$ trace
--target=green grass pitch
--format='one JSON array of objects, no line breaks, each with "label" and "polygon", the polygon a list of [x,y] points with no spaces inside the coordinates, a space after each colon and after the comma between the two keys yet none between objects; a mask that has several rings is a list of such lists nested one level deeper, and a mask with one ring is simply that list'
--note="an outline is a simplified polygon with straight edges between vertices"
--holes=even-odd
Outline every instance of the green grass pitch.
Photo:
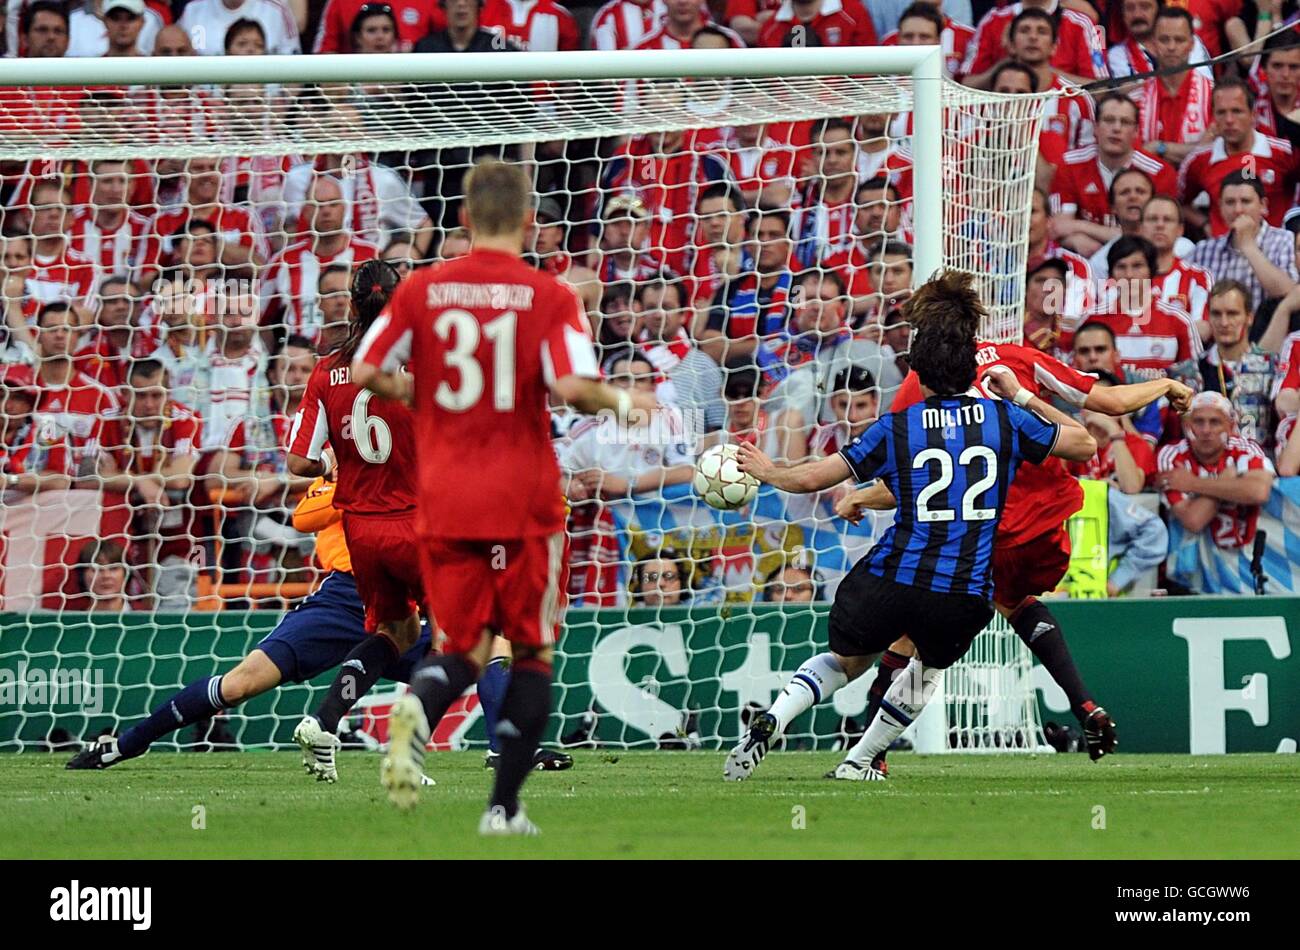
[{"label": "green grass pitch", "polygon": [[1295,756],[1120,755],[1097,764],[1076,756],[892,756],[893,775],[887,783],[837,783],[820,776],[838,760],[833,753],[773,753],[752,780],[735,785],[721,781],[722,752],[578,752],[572,771],[532,774],[523,796],[542,838],[480,840],[474,831],[491,780],[479,752],[432,754],[426,762],[439,785],[424,789],[416,811],[400,815],[389,806],[378,783],[378,755],[358,752],[341,754],[339,785],[319,784],[302,773],[297,753],[154,754],[103,772],[66,772],[67,755],[13,754],[0,756],[0,858],[442,858],[446,857],[907,858],[1283,858],[1300,854],[1300,790]]}]

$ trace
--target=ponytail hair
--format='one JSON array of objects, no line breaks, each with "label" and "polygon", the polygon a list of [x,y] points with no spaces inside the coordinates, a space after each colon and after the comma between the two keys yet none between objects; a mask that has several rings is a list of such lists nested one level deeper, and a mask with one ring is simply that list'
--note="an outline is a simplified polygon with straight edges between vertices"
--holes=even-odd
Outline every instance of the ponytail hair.
[{"label": "ponytail hair", "polygon": [[351,327],[348,336],[338,350],[341,362],[350,363],[361,341],[375,320],[387,305],[402,277],[395,266],[387,261],[372,259],[361,264],[353,271],[350,287],[352,314]]}]

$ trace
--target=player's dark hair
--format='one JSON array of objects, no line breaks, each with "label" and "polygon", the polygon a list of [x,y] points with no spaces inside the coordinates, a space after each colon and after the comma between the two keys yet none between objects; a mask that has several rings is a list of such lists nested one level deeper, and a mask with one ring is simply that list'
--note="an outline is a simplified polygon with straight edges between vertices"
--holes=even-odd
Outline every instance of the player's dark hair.
[{"label": "player's dark hair", "polygon": [[30,32],[36,16],[42,12],[54,14],[63,20],[65,27],[70,30],[69,12],[65,4],[51,0],[35,0],[37,1],[21,9],[19,34],[25,35]]},{"label": "player's dark hair", "polygon": [[353,313],[348,335],[338,349],[340,365],[350,364],[363,337],[388,302],[402,278],[396,267],[387,261],[372,258],[357,267],[351,277],[350,290]]},{"label": "player's dark hair", "polygon": [[1149,272],[1149,277],[1154,277],[1158,272],[1157,266],[1158,254],[1154,245],[1147,239],[1137,235],[1122,235],[1112,245],[1107,253],[1107,263],[1109,272],[1113,273],[1119,261],[1136,253],[1141,253],[1148,264]]},{"label": "player's dark hair", "polygon": [[1220,182],[1219,197],[1221,201],[1224,190],[1231,186],[1245,185],[1253,189],[1262,201],[1266,200],[1266,193],[1263,185],[1257,176],[1246,174],[1244,170],[1239,169],[1229,174]]},{"label": "player's dark hair", "polygon": [[943,270],[916,290],[903,307],[903,315],[913,328],[909,360],[924,386],[939,395],[963,394],[971,385],[976,375],[976,338],[981,320],[988,314],[976,291],[973,275],[953,270]]},{"label": "player's dark hair", "polygon": [[1031,92],[1038,92],[1038,80],[1035,72],[1023,64],[1010,60],[1006,60],[997,67],[990,76],[989,85],[990,90],[996,88],[997,82],[1001,75],[1007,72],[1016,72],[1020,73],[1028,78]]},{"label": "player's dark hair", "polygon": [[265,31],[260,22],[254,19],[242,18],[235,21],[227,28],[224,38],[224,52],[229,53],[234,40],[239,34],[248,31],[255,31],[260,35],[265,48],[267,40]]},{"label": "player's dark hair", "polygon": [[942,37],[946,25],[944,17],[938,10],[936,6],[930,3],[914,2],[903,11],[898,20],[898,24],[900,31],[903,21],[912,18],[918,18],[926,20],[936,27],[936,36]]},{"label": "player's dark hair", "polygon": [[1034,8],[1025,8],[1013,18],[1008,33],[1008,38],[1014,37],[1016,31],[1021,24],[1035,20],[1039,20],[1048,24],[1054,42],[1059,39],[1059,26],[1056,18],[1042,9]]}]

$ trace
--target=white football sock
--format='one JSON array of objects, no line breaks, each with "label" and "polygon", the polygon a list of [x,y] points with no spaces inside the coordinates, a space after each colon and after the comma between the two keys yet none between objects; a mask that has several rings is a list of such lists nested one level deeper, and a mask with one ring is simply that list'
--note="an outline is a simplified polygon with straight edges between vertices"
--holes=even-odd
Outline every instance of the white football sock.
[{"label": "white football sock", "polygon": [[832,653],[827,652],[813,657],[800,667],[775,701],[769,711],[778,721],[777,734],[782,733],[793,719],[811,707],[828,699],[848,682],[847,676]]},{"label": "white football sock", "polygon": [[883,698],[876,716],[864,734],[845,758],[865,768],[882,752],[918,717],[933,694],[942,676],[943,670],[932,667],[924,667],[919,658],[913,658],[905,669],[898,673]]}]

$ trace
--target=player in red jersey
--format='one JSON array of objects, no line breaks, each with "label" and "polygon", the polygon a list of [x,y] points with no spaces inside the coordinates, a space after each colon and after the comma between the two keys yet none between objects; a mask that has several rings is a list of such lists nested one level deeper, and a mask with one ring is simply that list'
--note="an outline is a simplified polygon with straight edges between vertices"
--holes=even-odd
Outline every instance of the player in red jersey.
[{"label": "player in red jersey", "polygon": [[[367,637],[349,653],[317,714],[303,718],[293,733],[306,755],[314,755],[326,782],[337,780],[334,764],[339,718],[377,682],[383,670],[413,646],[419,637],[418,603],[422,600],[421,577],[414,532],[415,492],[414,424],[409,408],[401,402],[379,398],[351,382],[350,364],[365,332],[371,327],[401,279],[394,265],[373,259],[360,265],[353,274],[351,291],[354,313],[347,340],[338,349],[322,358],[313,369],[291,431],[287,466],[294,475],[329,478],[336,467],[335,507],[343,512],[343,524],[359,594],[365,606]],[[334,458],[324,451],[327,441]]]},{"label": "player in red jersey", "polygon": [[351,367],[354,381],[383,397],[412,400],[420,452],[417,521],[427,600],[447,637],[444,654],[428,658],[390,719],[390,748],[381,777],[393,804],[406,809],[416,804],[424,748],[432,724],[480,674],[489,657],[494,630],[510,640],[514,659],[497,732],[502,748],[492,795],[478,829],[485,834],[536,834],[517,799],[549,715],[552,660],[562,606],[564,506],[558,465],[551,444],[547,397],[553,394],[581,411],[616,410],[625,421],[630,410],[654,411],[654,394],[630,393],[598,382],[596,360],[580,300],[569,284],[526,265],[521,256],[530,216],[530,186],[521,168],[485,159],[466,176],[463,216],[475,242],[469,255],[411,274],[364,338]]},{"label": "player in red jersey", "polygon": [[[1054,589],[1069,568],[1070,550],[1065,521],[1083,505],[1083,490],[1059,460],[1050,459],[1041,466],[1022,466],[1008,491],[1004,514],[996,536],[993,560],[994,605],[1066,693],[1072,710],[1083,726],[1091,758],[1096,760],[1115,748],[1114,724],[1105,710],[1093,701],[1070,655],[1057,620],[1036,595]],[[979,395],[991,398],[1013,398],[1022,404],[1031,396],[1054,395],[1071,405],[1110,415],[1128,414],[1164,396],[1181,412],[1189,406],[1193,390],[1173,380],[1159,379],[1121,386],[1094,388],[1096,378],[1079,372],[1034,349],[1014,344],[982,343],[976,353]],[[882,654],[877,678],[870,691],[868,723],[897,671],[904,668],[915,651],[909,638],[903,637]],[[853,492],[837,506],[837,513],[854,521],[860,520],[862,508],[887,509],[894,507],[896,501],[882,483]],[[916,373],[908,374],[895,396],[890,410],[899,412],[922,398]],[[871,767],[883,774],[883,753]]]}]

